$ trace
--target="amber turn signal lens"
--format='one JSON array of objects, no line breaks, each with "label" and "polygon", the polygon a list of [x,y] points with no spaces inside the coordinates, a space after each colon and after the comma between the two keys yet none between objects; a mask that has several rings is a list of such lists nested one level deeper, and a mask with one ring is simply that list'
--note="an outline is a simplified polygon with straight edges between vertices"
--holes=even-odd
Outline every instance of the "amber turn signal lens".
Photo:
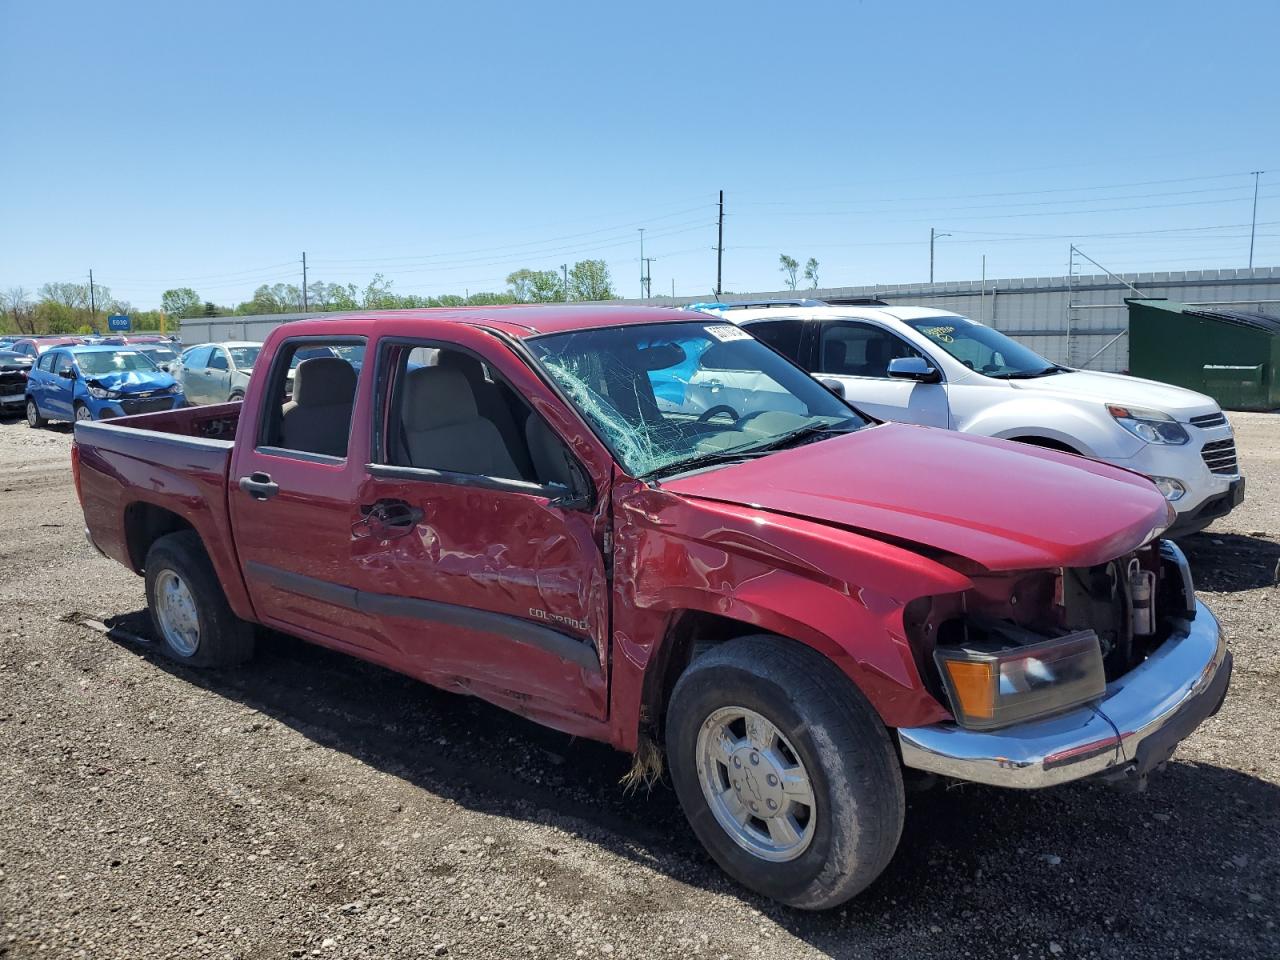
[{"label": "amber turn signal lens", "polygon": [[994,715],[994,664],[990,662],[957,660],[947,660],[942,663],[950,678],[950,687],[959,703],[960,712],[969,717],[991,719]]}]

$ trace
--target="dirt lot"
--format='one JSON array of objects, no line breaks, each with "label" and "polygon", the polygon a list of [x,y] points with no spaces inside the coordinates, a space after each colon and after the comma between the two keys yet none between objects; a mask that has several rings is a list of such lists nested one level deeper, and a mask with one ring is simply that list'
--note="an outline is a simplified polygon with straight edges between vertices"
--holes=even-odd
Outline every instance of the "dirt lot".
[{"label": "dirt lot", "polygon": [[1233,517],[1186,543],[1202,591],[1229,629],[1237,662],[1233,689],[1222,712],[1194,735],[1145,795],[1125,796],[1088,784],[1027,795],[971,787],[913,795],[900,851],[883,879],[846,909],[826,915],[800,914],[755,898],[724,879],[688,834],[670,789],[630,797],[617,785],[627,759],[594,744],[572,741],[491,708],[285,638],[268,638],[255,662],[239,672],[201,674],[174,667],[145,646],[108,638],[71,622],[84,613],[145,631],[142,582],[88,549],[68,470],[69,433],[0,424],[0,957],[652,957],[1145,957],[1280,957],[1280,659],[1275,651],[1280,591],[1273,587],[1280,546],[1280,416],[1235,415],[1250,497]]}]

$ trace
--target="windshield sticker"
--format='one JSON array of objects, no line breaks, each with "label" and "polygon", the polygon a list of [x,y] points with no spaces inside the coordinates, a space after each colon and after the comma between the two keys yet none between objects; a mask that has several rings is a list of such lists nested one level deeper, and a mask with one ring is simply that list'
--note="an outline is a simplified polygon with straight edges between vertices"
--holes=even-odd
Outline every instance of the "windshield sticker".
[{"label": "windshield sticker", "polygon": [[954,325],[926,327],[919,328],[920,332],[934,340],[943,343],[950,343],[954,342],[954,334],[957,329]]},{"label": "windshield sticker", "polygon": [[719,324],[705,327],[705,332],[721,342],[727,342],[752,339],[751,335],[744,330],[732,324]]}]

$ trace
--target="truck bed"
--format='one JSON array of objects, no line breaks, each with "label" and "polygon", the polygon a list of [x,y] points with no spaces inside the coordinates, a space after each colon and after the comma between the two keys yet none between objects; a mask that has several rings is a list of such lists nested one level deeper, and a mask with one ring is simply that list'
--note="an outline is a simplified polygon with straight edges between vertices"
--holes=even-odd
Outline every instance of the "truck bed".
[{"label": "truck bed", "polygon": [[73,454],[77,485],[86,520],[86,535],[100,552],[141,574],[145,563],[145,546],[159,534],[191,528],[200,534],[233,609],[245,617],[250,610],[231,536],[227,486],[241,404],[229,403],[76,424]]}]

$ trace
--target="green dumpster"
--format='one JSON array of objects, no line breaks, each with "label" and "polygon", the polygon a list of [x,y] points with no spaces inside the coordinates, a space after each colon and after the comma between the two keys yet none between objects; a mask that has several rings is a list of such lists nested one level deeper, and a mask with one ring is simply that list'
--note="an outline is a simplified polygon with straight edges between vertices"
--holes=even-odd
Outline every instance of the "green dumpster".
[{"label": "green dumpster", "polygon": [[1280,317],[1254,311],[1208,307],[1197,307],[1158,298],[1128,298],[1130,374],[1189,388],[1213,397],[1226,410],[1272,410],[1280,407]]}]

